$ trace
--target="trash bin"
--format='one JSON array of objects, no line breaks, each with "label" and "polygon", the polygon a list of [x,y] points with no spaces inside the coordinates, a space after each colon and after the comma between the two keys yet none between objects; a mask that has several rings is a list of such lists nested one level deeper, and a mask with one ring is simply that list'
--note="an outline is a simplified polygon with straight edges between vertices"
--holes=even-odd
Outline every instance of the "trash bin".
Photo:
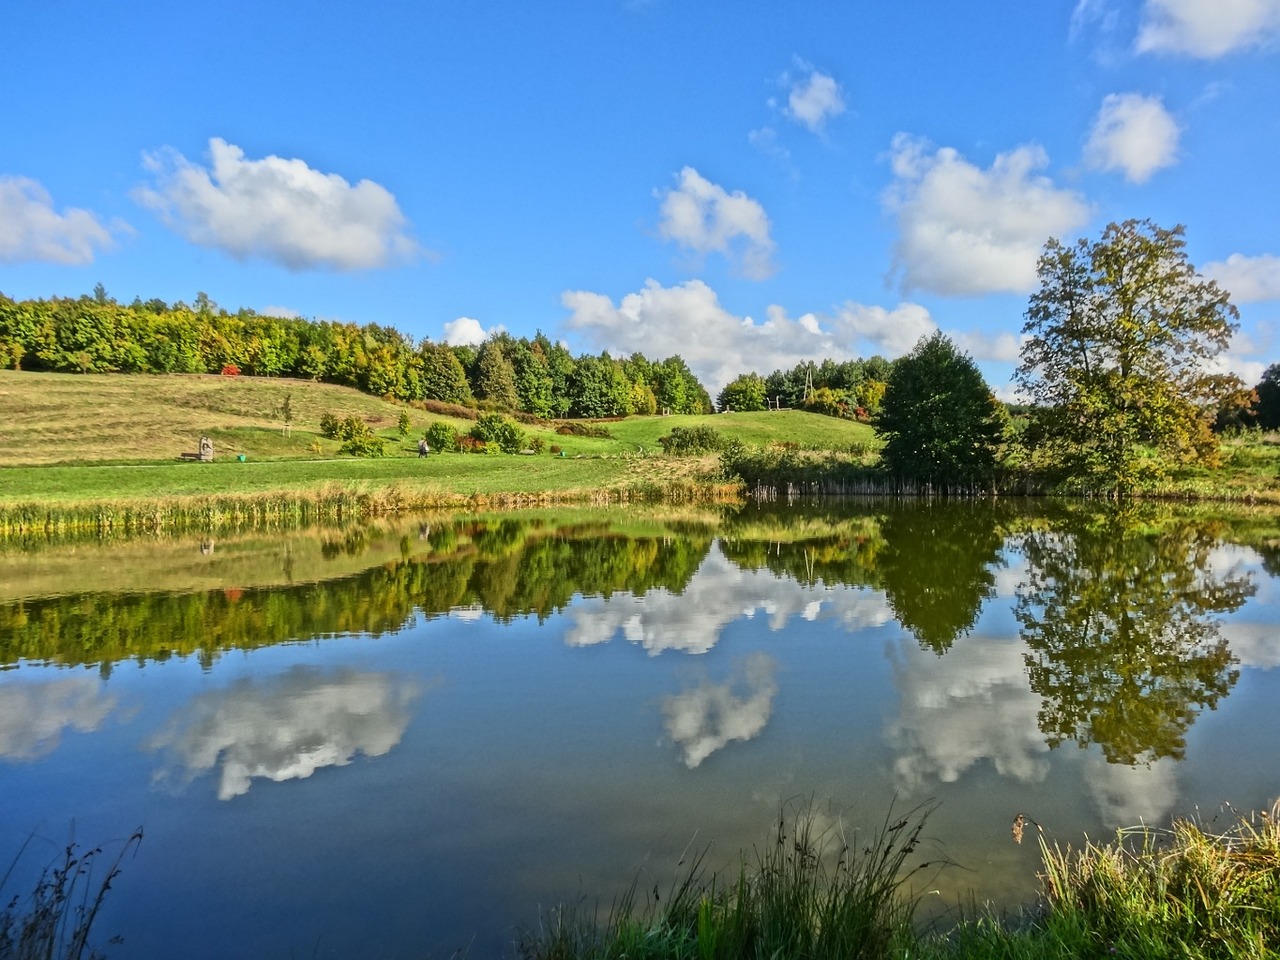
[{"label": "trash bin", "polygon": [[237,460],[240,462],[246,462],[247,458],[245,454],[242,453],[237,455]]}]

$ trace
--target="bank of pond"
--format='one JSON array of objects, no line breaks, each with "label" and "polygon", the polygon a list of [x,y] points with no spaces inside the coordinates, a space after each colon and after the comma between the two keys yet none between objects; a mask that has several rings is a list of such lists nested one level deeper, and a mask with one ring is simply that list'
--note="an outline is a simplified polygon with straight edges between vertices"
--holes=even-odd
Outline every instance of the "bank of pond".
[{"label": "bank of pond", "polygon": [[[0,542],[0,855],[28,846],[2,893],[35,890],[67,823],[93,842],[147,828],[93,922],[111,957],[337,956],[512,955],[543,957],[939,956],[1270,957],[1280,934],[1280,849],[1274,817],[1280,676],[1280,512],[1215,506],[869,499],[786,504],[559,507],[499,513],[434,513],[336,525],[99,537],[50,530]],[[0,946],[22,914],[22,897],[0,924]]]}]

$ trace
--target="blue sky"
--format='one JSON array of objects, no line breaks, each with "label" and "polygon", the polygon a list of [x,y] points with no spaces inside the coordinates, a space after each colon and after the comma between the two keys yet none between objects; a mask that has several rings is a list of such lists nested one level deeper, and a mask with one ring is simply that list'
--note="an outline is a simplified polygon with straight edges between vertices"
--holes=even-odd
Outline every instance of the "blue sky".
[{"label": "blue sky", "polygon": [[649,0],[343,2],[5,0],[0,6],[0,119],[0,291],[18,298],[87,294],[100,281],[116,299],[188,300],[203,290],[221,306],[394,326],[414,336],[461,343],[500,327],[518,336],[541,329],[579,351],[682,355],[713,390],[738,372],[788,367],[805,358],[899,355],[939,327],[977,359],[993,388],[1006,397],[1037,256],[1047,238],[1096,237],[1108,222],[1136,218],[1186,226],[1190,260],[1230,289],[1243,317],[1227,365],[1252,383],[1277,356],[1280,292],[1280,0],[919,0],[915,3]]}]

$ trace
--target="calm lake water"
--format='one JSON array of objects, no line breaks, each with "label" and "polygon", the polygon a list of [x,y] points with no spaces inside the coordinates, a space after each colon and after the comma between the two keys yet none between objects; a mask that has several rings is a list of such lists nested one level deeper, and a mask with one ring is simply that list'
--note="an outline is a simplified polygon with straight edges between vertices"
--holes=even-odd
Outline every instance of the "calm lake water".
[{"label": "calm lake water", "polygon": [[668,887],[683,851],[709,847],[712,866],[730,865],[766,836],[784,804],[808,803],[852,833],[933,800],[922,858],[952,863],[927,873],[926,908],[939,914],[976,900],[1015,905],[1035,896],[1036,844],[1014,845],[1009,825],[1022,812],[1061,842],[1109,837],[1114,827],[1268,806],[1280,793],[1280,515],[1146,506],[1117,515],[1075,505],[869,503],[727,510],[577,511],[418,519],[338,529],[151,540],[0,545],[0,868],[34,835],[4,896],[19,892],[71,837],[95,845],[145,829],[95,927],[111,958],[346,957],[499,956],[554,903],[608,901],[638,877],[641,890]]}]

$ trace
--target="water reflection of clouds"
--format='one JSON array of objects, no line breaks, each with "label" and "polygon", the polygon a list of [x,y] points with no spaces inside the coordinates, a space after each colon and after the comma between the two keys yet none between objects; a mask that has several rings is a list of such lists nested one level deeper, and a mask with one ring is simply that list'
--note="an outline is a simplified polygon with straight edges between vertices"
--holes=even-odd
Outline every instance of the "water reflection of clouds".
[{"label": "water reflection of clouds", "polygon": [[[1041,699],[1028,687],[1023,658],[1027,647],[1018,639],[971,637],[941,657],[904,639],[895,655],[895,675],[901,699],[900,717],[888,727],[888,738],[898,755],[893,768],[899,788],[906,793],[928,793],[937,783],[953,783],[978,764],[988,760],[1001,776],[1023,783],[1039,783],[1051,774],[1050,752],[1036,721]],[[1097,748],[1056,754],[1057,764],[1078,764],[1079,774],[1102,821],[1116,827],[1158,820],[1173,810],[1178,790],[1176,761],[1166,759],[1147,765],[1109,764]]]},{"label": "water reflection of clouds", "polygon": [[1040,700],[1028,687],[1023,657],[1026,647],[1020,642],[972,637],[940,657],[910,641],[900,643],[894,666],[901,703],[901,715],[889,728],[889,740],[899,752],[894,771],[902,789],[916,792],[932,781],[953,782],[978,762],[989,759],[1001,775],[1025,782],[1041,781],[1048,772],[1047,746],[1036,724]]},{"label": "water reflection of clouds", "polygon": [[851,630],[880,625],[893,619],[883,592],[853,587],[807,586],[765,570],[745,570],[728,560],[717,546],[713,548],[681,594],[657,588],[641,596],[625,593],[580,599],[567,611],[570,622],[564,641],[571,646],[584,646],[608,642],[620,633],[627,641],[643,646],[652,656],[670,649],[699,655],[713,648],[727,624],[764,614],[771,630],[780,631],[795,616],[810,621],[832,618]]},{"label": "water reflection of clouds", "polygon": [[709,756],[734,741],[746,741],[756,738],[768,723],[777,689],[775,677],[776,662],[766,654],[756,652],[747,657],[740,670],[725,683],[718,684],[705,680],[696,686],[664,699],[662,707],[668,736],[683,749],[685,765],[695,769]]},{"label": "water reflection of clouds", "polygon": [[373,757],[387,753],[400,741],[409,720],[409,705],[418,693],[413,683],[389,673],[359,673],[349,669],[327,672],[296,666],[282,676],[263,682],[243,678],[225,689],[200,694],[171,719],[167,727],[151,740],[149,748],[166,752],[166,763],[156,775],[157,781],[184,784],[219,767],[218,798],[225,800],[247,793],[255,776],[277,781],[307,778],[320,767],[348,765],[358,752]]},{"label": "water reflection of clouds", "polygon": [[116,699],[106,693],[101,683],[95,678],[86,676],[65,678],[44,682],[0,685],[0,758],[15,761],[28,761],[38,759],[54,751],[60,743],[62,732],[69,730],[86,733],[95,731],[116,706]]}]

